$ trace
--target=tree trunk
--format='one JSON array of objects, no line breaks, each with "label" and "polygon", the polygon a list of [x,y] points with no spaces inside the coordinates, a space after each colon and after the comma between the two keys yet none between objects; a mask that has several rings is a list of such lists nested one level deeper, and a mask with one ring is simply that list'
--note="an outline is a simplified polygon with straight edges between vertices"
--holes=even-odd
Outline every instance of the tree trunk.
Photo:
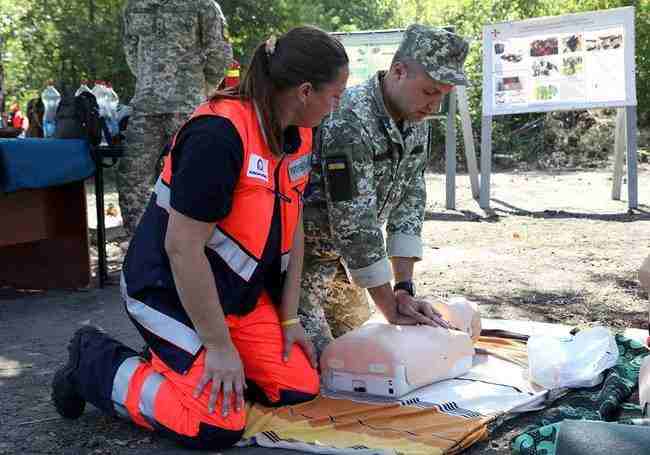
[{"label": "tree trunk", "polygon": [[[93,81],[97,79],[97,70],[95,46],[95,40],[89,40],[90,47],[89,52],[90,53],[89,66],[88,68],[90,77]],[[88,0],[88,18],[90,26],[90,30],[96,30],[96,7],[95,0]]]},{"label": "tree trunk", "polygon": [[0,114],[5,112],[5,102],[4,81],[4,68],[2,64],[2,53],[3,43],[0,37]]},{"label": "tree trunk", "polygon": [[425,5],[423,0],[416,0],[415,3],[415,18],[414,22],[416,23],[420,23],[423,17]]}]

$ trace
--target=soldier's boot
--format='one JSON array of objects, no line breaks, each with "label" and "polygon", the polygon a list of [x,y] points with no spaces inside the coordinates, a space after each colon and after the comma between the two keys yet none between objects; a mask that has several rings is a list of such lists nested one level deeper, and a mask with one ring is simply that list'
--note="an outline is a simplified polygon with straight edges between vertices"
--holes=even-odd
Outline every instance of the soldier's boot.
[{"label": "soldier's boot", "polygon": [[83,343],[86,338],[95,336],[103,333],[96,328],[91,326],[85,326],[76,331],[67,347],[69,355],[67,363],[56,371],[52,384],[52,400],[58,413],[65,418],[70,419],[75,419],[81,416],[85,408],[86,402],[79,392],[77,374],[80,362],[80,356]]}]

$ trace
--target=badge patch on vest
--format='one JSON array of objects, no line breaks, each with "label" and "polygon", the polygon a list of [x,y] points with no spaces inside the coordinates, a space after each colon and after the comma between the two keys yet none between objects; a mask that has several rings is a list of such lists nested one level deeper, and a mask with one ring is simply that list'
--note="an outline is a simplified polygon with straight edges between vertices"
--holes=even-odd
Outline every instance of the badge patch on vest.
[{"label": "badge patch on vest", "polygon": [[268,160],[265,159],[255,154],[251,154],[249,158],[249,162],[248,167],[247,176],[259,179],[268,182]]},{"label": "badge patch on vest", "polygon": [[309,173],[311,166],[311,154],[309,154],[299,158],[295,160],[290,164],[288,169],[289,173],[290,181],[294,181],[299,179],[305,176]]}]

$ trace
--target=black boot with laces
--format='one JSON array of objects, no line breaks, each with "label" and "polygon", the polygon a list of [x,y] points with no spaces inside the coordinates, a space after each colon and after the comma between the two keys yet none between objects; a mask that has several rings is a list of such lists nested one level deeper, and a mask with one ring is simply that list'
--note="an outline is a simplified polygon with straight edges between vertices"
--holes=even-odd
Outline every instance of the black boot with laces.
[{"label": "black boot with laces", "polygon": [[81,349],[84,338],[89,336],[92,337],[102,333],[97,328],[90,326],[86,326],[76,331],[68,346],[69,357],[67,363],[62,367],[56,371],[52,384],[52,400],[59,414],[65,418],[70,419],[75,419],[81,416],[84,411],[86,402],[83,397],[79,394],[76,379],[76,374],[79,364]]}]

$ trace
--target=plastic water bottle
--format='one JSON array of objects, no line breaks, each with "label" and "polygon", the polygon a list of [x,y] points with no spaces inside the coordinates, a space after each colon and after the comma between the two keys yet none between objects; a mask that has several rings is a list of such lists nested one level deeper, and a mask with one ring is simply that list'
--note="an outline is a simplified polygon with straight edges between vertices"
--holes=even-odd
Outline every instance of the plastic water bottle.
[{"label": "plastic water bottle", "polygon": [[82,93],[85,92],[87,92],[92,93],[92,92],[88,86],[88,80],[85,79],[81,81],[81,85],[80,86],[75,93],[75,96],[77,96]]},{"label": "plastic water bottle", "polygon": [[56,112],[61,98],[60,94],[53,85],[53,81],[49,80],[47,86],[41,95],[44,106],[43,126],[44,136],[46,138],[54,136],[56,123]]},{"label": "plastic water bottle", "polygon": [[117,108],[119,104],[119,97],[112,87],[112,83],[108,82],[106,84],[106,93],[105,97],[107,114],[107,118],[109,130],[112,137],[116,137],[119,132],[119,126],[117,120]]},{"label": "plastic water bottle", "polygon": [[[99,111],[99,116],[105,120],[108,124],[107,110],[106,103],[106,88],[103,80],[96,80],[93,88],[91,91],[95,96],[98,105]],[[102,136],[101,145],[107,145],[109,141],[109,137],[108,139],[102,129]]]},{"label": "plastic water bottle", "polygon": [[91,91],[95,96],[99,109],[100,117],[105,117],[106,112],[105,101],[105,91],[104,82],[100,80],[96,80],[93,88]]}]

